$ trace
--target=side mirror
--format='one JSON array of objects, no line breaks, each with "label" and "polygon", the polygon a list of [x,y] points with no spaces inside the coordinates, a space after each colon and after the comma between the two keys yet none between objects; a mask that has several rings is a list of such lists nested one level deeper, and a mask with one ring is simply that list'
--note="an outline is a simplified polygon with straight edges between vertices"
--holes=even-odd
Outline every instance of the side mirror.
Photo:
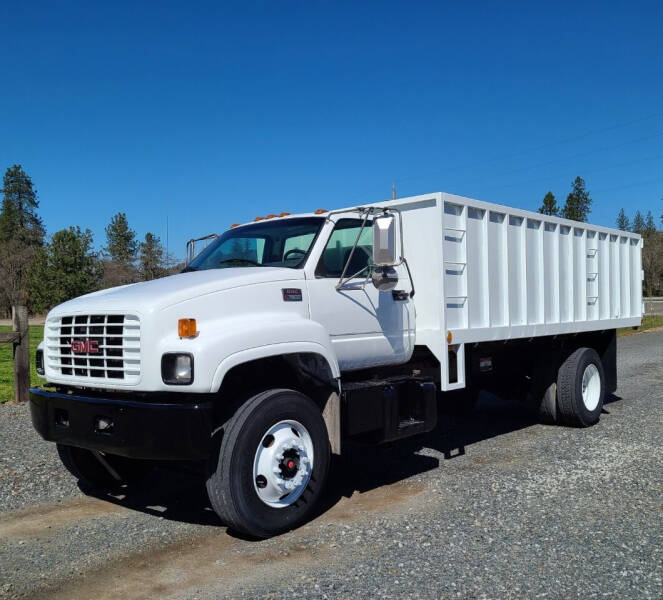
[{"label": "side mirror", "polygon": [[397,257],[395,223],[395,218],[393,214],[389,214],[377,217],[373,221],[373,264],[377,267],[385,267],[394,266],[398,262]]}]

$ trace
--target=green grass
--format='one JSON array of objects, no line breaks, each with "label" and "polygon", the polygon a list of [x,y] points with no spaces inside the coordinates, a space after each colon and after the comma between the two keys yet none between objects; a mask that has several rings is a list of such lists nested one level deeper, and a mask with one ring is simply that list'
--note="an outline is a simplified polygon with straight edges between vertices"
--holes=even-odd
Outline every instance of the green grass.
[{"label": "green grass", "polygon": [[617,332],[619,336],[624,336],[651,329],[661,327],[663,327],[663,316],[657,315],[650,315],[648,316],[643,316],[641,326],[636,328],[631,328],[631,327],[619,329]]},{"label": "green grass", "polygon": [[[14,396],[13,385],[13,344],[10,343],[0,344],[0,404],[13,400]],[[44,381],[37,377],[35,369],[35,353],[38,345],[43,339],[43,325],[31,325],[29,328],[31,385],[37,385]],[[12,330],[11,326],[0,326],[0,332],[6,332]]]}]

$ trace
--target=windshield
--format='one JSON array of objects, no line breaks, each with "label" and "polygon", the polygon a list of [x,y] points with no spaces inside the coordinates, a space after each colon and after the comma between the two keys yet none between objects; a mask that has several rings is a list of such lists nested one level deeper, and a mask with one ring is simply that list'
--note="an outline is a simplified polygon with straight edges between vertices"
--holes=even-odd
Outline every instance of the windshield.
[{"label": "windshield", "polygon": [[204,250],[186,267],[185,271],[191,271],[233,267],[261,266],[297,268],[302,267],[325,218],[315,217],[307,217],[261,222],[257,224],[234,228],[225,232]]}]

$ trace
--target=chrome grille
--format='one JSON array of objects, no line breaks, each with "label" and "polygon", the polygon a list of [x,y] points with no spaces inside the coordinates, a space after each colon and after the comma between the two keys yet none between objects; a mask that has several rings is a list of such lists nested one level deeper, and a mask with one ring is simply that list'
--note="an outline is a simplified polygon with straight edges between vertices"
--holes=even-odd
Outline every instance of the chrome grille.
[{"label": "chrome grille", "polygon": [[138,316],[121,314],[92,314],[63,316],[46,323],[45,346],[46,368],[59,376],[88,380],[113,380],[125,383],[135,382],[140,376],[140,322]]}]

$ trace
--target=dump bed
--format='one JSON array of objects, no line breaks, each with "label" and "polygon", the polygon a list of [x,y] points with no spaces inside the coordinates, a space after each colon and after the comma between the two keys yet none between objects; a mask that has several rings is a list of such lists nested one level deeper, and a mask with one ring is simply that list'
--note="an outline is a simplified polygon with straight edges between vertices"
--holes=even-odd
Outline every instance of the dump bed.
[{"label": "dump bed", "polygon": [[[402,211],[405,253],[416,285],[417,344],[426,344],[446,367],[450,350],[456,353],[461,367],[462,344],[469,343],[553,335],[639,325],[642,313],[641,237],[634,234],[442,193],[400,199],[386,204]],[[443,388],[450,389],[464,385],[461,377],[457,382],[443,381]]]}]

